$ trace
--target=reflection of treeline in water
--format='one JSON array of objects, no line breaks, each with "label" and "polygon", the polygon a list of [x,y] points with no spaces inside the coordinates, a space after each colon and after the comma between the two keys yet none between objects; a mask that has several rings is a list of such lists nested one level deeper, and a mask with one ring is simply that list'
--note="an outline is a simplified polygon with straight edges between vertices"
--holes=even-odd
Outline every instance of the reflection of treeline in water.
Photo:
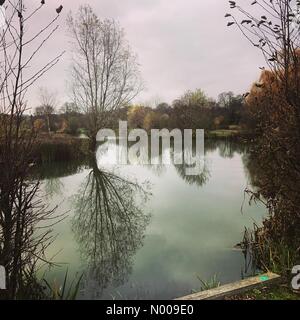
[{"label": "reflection of treeline in water", "polygon": [[[205,156],[199,174],[193,175],[186,175],[186,169],[191,166],[186,165],[188,164],[176,165],[173,164],[179,176],[188,183],[199,186],[199,187],[204,185],[209,181],[210,175],[210,169],[207,157],[211,153],[217,150],[222,158],[232,158],[235,153],[244,155],[247,154],[250,145],[236,141],[223,139],[219,140],[211,139],[205,140]],[[46,186],[57,179],[76,174],[85,169],[91,169],[92,165],[89,156],[81,159],[64,162],[56,162],[40,164],[34,168],[33,173],[34,176],[38,176],[41,180],[45,180]],[[144,167],[160,177],[166,170],[166,165],[160,164],[158,165],[144,165]],[[171,160],[174,153],[174,145],[171,140],[170,149],[161,144],[159,152],[160,157],[164,152],[169,152]],[[150,164],[151,149],[149,144],[149,149],[147,155]],[[193,144],[193,153],[195,156],[195,144]],[[142,156],[143,149],[138,156]],[[133,145],[130,142],[128,148]],[[101,157],[106,155],[101,153]]]},{"label": "reflection of treeline in water", "polygon": [[37,177],[42,180],[61,178],[76,174],[87,168],[89,168],[89,162],[88,158],[84,158],[82,159],[74,160],[63,162],[65,161],[60,161],[48,163],[39,164],[33,168],[32,173],[32,177]]},{"label": "reflection of treeline in water", "polygon": [[232,158],[236,152],[238,154],[243,154],[247,153],[250,147],[250,143],[244,143],[242,142],[229,139],[209,139],[205,140],[205,153],[212,152],[218,149],[221,156],[225,158]]}]

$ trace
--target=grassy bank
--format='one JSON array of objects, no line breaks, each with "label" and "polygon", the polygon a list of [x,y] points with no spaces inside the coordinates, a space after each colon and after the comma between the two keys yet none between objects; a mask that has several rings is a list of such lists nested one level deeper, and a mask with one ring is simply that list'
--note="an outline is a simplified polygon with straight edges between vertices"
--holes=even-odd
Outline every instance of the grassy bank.
[{"label": "grassy bank", "polygon": [[215,138],[215,139],[234,138],[243,138],[247,139],[253,137],[253,133],[252,133],[248,131],[232,129],[219,129],[221,130],[217,130],[205,131],[205,137],[211,139]]},{"label": "grassy bank", "polygon": [[63,161],[78,160],[83,158],[87,156],[88,152],[88,139],[80,139],[76,137],[70,135],[62,134],[43,134],[38,136],[35,147],[35,157],[38,163],[46,163],[59,161]]},{"label": "grassy bank", "polygon": [[293,291],[287,284],[278,284],[280,285],[272,286],[267,288],[257,289],[250,291],[247,293],[240,295],[228,297],[226,300],[300,300],[300,292]]},{"label": "grassy bank", "polygon": [[[65,134],[59,134],[55,133],[49,134],[43,133],[38,136],[35,144],[35,148],[34,152],[36,161],[40,164],[45,164],[53,162],[71,161],[71,160],[75,161],[84,159],[89,153],[89,139],[82,139],[71,135]],[[248,132],[243,131],[239,130],[232,130],[229,129],[225,130],[205,131],[205,138],[213,140],[222,139],[226,139],[250,141],[253,136]]]}]

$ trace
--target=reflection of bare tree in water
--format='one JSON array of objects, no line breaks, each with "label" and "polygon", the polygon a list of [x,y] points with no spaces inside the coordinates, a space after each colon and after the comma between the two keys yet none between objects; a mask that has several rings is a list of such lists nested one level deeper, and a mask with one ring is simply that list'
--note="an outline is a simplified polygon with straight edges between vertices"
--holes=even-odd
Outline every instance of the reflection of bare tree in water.
[{"label": "reflection of bare tree in water", "polygon": [[99,296],[104,289],[111,285],[122,285],[131,271],[132,265],[132,258],[142,243],[144,232],[149,220],[149,215],[144,213],[138,203],[140,201],[145,202],[149,194],[142,187],[135,183],[126,180],[112,173],[99,170],[94,159],[91,172],[88,175],[86,180],[75,201],[76,213],[73,222],[73,229],[76,238],[80,246],[82,257],[87,260],[88,268],[87,280],[90,284],[94,282],[99,291]]},{"label": "reflection of bare tree in water", "polygon": [[60,178],[53,178],[52,179],[48,179],[44,181],[44,190],[47,198],[51,199],[54,195],[61,194],[64,187],[64,185]]},{"label": "reflection of bare tree in water", "polygon": [[[195,148],[185,149],[184,153],[181,154],[183,160],[184,158],[183,164],[178,165],[174,163],[174,166],[180,178],[190,185],[195,185],[200,187],[205,185],[208,181],[210,177],[210,171],[208,165],[208,161],[202,154],[197,154]],[[179,156],[174,149],[174,146],[172,146],[170,151],[172,159]],[[192,173],[187,171],[196,167],[196,165],[198,168],[193,175]]]}]

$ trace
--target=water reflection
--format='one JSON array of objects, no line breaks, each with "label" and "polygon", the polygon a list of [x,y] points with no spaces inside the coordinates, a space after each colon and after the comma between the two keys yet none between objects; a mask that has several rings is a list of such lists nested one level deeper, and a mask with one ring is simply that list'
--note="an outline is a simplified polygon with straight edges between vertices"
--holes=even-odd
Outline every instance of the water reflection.
[{"label": "water reflection", "polygon": [[[205,145],[205,159],[201,175],[187,176],[185,167],[177,165],[157,165],[121,166],[114,168],[109,164],[110,148],[101,154],[101,160],[107,158],[107,165],[102,169],[96,163],[100,157],[86,163],[54,165],[48,170],[41,170],[46,182],[52,178],[59,179],[63,186],[60,194],[55,194],[53,199],[60,203],[64,197],[73,203],[69,208],[69,201],[64,202],[64,209],[69,210],[72,217],[72,231],[69,230],[71,223],[67,223],[59,230],[62,235],[61,240],[57,244],[57,250],[67,248],[60,257],[61,261],[69,263],[74,272],[81,271],[85,274],[83,285],[84,290],[81,298],[156,299],[167,299],[186,294],[200,286],[196,279],[196,274],[205,280],[216,274],[220,274],[220,282],[225,283],[237,280],[248,271],[244,266],[243,252],[234,249],[235,245],[242,240],[244,226],[251,226],[253,219],[259,222],[263,212],[255,207],[247,208],[243,216],[240,210],[243,200],[243,191],[249,182],[245,176],[245,162],[248,146],[230,141],[206,140]],[[150,181],[153,195],[146,204],[148,194],[140,183],[146,179]],[[162,149],[160,153],[164,152],[172,154],[174,150],[171,145],[170,149]],[[150,220],[148,211],[153,214]]]},{"label": "water reflection", "polygon": [[39,180],[43,182],[44,186],[44,192],[48,200],[51,200],[54,196],[62,193],[65,187],[63,181],[62,183],[62,178],[82,172],[83,169],[87,167],[87,160],[85,159],[74,161],[61,162],[49,163],[45,163],[34,168],[33,173],[34,177],[38,177]]},{"label": "water reflection", "polygon": [[[48,164],[39,167],[37,171],[41,180],[45,181],[47,190],[49,195],[60,192],[63,186],[59,179],[78,173],[87,168],[91,168],[90,161],[84,160],[79,161],[63,162]],[[160,159],[164,153],[171,159],[170,164],[175,167],[179,177],[189,184],[194,184],[200,187],[205,185],[210,180],[210,162],[206,157],[202,159],[201,168],[201,172],[197,175],[187,175],[186,172],[190,166],[186,164],[178,165],[174,164],[174,144],[171,143],[170,148],[167,148],[161,145],[160,152]],[[242,155],[246,167],[249,166],[247,153],[249,148],[249,145],[229,140],[222,140],[210,139],[205,141],[205,154],[213,152],[217,150],[222,158],[233,158],[235,153]],[[159,177],[163,175],[167,170],[167,166],[162,164],[154,165],[144,165],[140,163],[142,159],[148,158],[149,164],[151,160],[150,157],[150,146],[148,150],[141,149],[136,155],[131,155],[131,160],[134,165],[139,165],[144,167]],[[113,156],[112,148],[100,148],[99,146],[96,156],[97,160],[101,159],[100,164],[104,166],[110,165]],[[195,153],[195,145],[193,145],[193,149],[186,155],[192,157]],[[247,174],[250,179],[253,177],[253,173],[249,174],[247,169]]]},{"label": "water reflection", "polygon": [[196,175],[188,175],[187,176],[186,171],[188,167],[187,165],[175,165],[176,170],[180,178],[190,185],[195,185],[199,187],[201,187],[205,185],[209,180],[210,176],[210,171],[208,163],[208,161],[205,161],[200,174]]},{"label": "water reflection", "polygon": [[209,139],[205,141],[205,153],[213,152],[213,151],[217,150],[219,151],[219,155],[223,158],[233,158],[235,153],[242,155],[247,153],[249,149],[249,144],[245,143],[241,143],[241,142],[228,139]]},{"label": "water reflection", "polygon": [[145,203],[150,193],[137,183],[129,181],[115,174],[98,168],[96,159],[91,160],[91,169],[81,187],[79,192],[75,197],[74,203],[75,213],[72,226],[76,241],[78,242],[83,260],[87,263],[87,267],[85,289],[85,297],[93,298],[100,297],[103,290],[109,286],[118,286],[123,284],[127,279],[131,272],[132,266],[132,259],[135,254],[137,249],[141,247],[145,229],[149,220],[149,215],[142,210],[141,203]]},{"label": "water reflection", "polygon": [[[148,145],[148,149],[141,145],[135,153],[130,151],[132,144],[128,145],[127,150],[125,150],[121,143],[112,140],[99,145],[97,152],[97,158],[102,166],[110,165],[115,162],[119,154],[127,153],[129,161],[128,165],[138,165],[146,168],[157,176],[162,176],[167,170],[167,166],[174,166],[179,176],[189,184],[194,184],[200,187],[204,185],[208,182],[210,176],[209,163],[204,157],[196,152],[196,147],[195,142],[192,146],[184,148],[184,152],[179,152],[174,145],[174,141],[172,139],[169,147],[168,145],[160,144],[159,153],[155,158],[151,158],[150,142]],[[184,159],[183,164],[176,164],[175,159],[180,159],[180,158]],[[161,162],[163,158],[165,162]]]}]

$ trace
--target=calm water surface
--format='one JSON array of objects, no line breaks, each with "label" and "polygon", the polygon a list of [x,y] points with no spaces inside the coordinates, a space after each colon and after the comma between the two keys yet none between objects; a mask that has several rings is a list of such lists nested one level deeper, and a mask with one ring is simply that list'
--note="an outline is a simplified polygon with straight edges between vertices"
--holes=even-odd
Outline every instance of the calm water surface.
[{"label": "calm water surface", "polygon": [[77,163],[59,163],[40,168],[43,179],[43,188],[47,194],[45,201],[52,205],[58,205],[58,213],[67,212],[67,218],[53,229],[58,236],[55,242],[48,251],[48,256],[55,256],[54,260],[64,264],[59,268],[53,268],[47,276],[62,281],[67,268],[71,279],[77,274],[84,274],[80,295],[80,299],[169,299],[188,294],[200,288],[201,284],[197,277],[206,280],[217,274],[222,284],[241,279],[245,271],[245,260],[241,251],[234,249],[235,245],[241,241],[245,227],[251,227],[254,221],[259,223],[266,211],[258,205],[248,206],[248,199],[244,197],[244,189],[250,185],[250,175],[247,169],[247,146],[231,142],[221,141],[207,141],[206,146],[206,162],[205,171],[198,177],[187,177],[183,167],[171,165],[167,166],[130,166],[114,167],[107,165],[99,170],[95,162],[88,165]]}]

